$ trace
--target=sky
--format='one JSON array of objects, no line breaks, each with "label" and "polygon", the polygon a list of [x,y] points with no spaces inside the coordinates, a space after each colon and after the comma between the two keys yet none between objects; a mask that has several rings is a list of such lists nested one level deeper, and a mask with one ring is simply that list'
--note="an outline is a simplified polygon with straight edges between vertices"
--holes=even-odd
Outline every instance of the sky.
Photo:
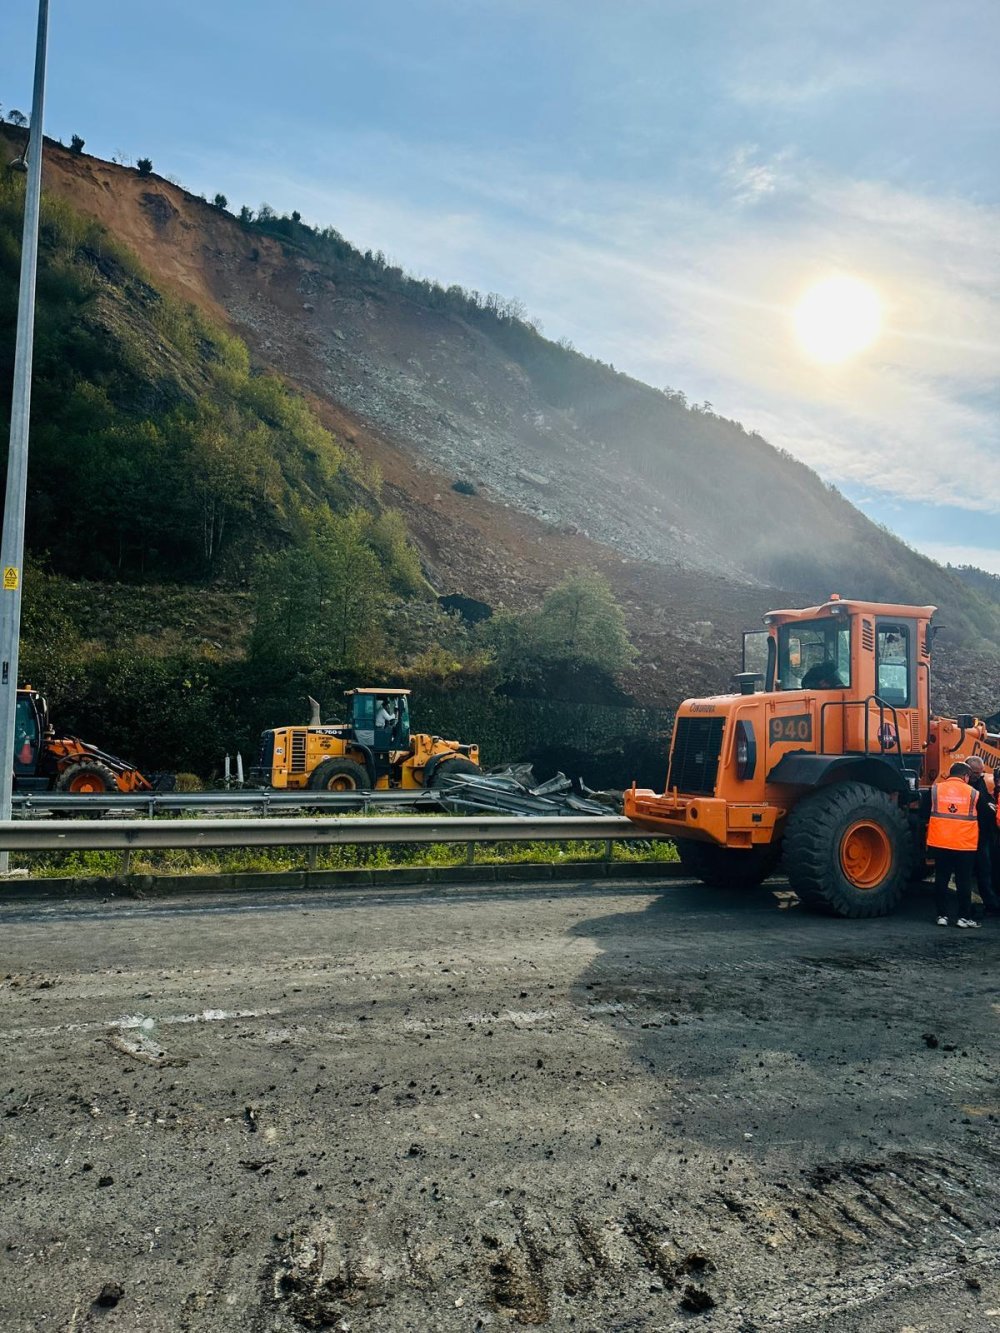
[{"label": "sky", "polygon": [[[78,132],[91,152],[132,162],[140,156],[196,193],[301,213],[305,222],[333,226],[362,249],[379,249],[414,274],[521,299],[546,332],[651,383],[682,391],[801,458],[877,520],[935,558],[1000,570],[1000,4],[993,0],[664,0],[397,0],[175,1],[52,0],[45,132],[65,140]],[[817,359],[801,336],[801,301],[818,284],[847,276],[874,300],[880,327],[868,346],[839,361]],[[29,110],[36,13],[35,0],[9,0],[0,32],[0,106]]]}]

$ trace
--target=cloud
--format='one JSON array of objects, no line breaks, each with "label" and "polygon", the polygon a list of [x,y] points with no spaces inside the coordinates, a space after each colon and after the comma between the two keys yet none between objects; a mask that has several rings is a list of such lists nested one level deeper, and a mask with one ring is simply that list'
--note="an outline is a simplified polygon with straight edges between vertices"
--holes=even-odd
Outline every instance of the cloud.
[{"label": "cloud", "polygon": [[760,148],[755,144],[741,146],[734,151],[722,171],[722,178],[731,192],[732,200],[739,205],[753,205],[777,191],[787,180],[785,165],[790,160],[790,153],[786,150],[773,156],[767,161],[760,160]]},{"label": "cloud", "polygon": [[1000,548],[987,548],[972,546],[955,545],[944,542],[923,542],[916,543],[917,548],[941,564],[964,565],[972,565],[996,575],[1000,576]]}]

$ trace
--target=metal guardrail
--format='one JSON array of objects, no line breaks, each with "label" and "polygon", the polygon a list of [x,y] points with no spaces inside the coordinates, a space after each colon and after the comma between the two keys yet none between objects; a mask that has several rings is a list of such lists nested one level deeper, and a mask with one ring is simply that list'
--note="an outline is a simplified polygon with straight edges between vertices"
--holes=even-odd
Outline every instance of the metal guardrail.
[{"label": "metal guardrail", "polygon": [[83,794],[42,792],[14,794],[13,801],[15,817],[28,818],[45,814],[85,813],[92,815],[137,811],[152,818],[155,814],[252,810],[265,817],[277,811],[312,809],[332,812],[367,811],[370,807],[440,809],[440,796],[433,789],[344,792],[282,791],[252,788],[226,791]]},{"label": "metal guardrail", "polygon": [[198,849],[239,846],[320,848],[333,845],[492,842],[621,840],[648,839],[650,835],[625,818],[617,816],[543,818],[505,817],[416,817],[332,819],[328,818],[191,820],[16,820],[0,822],[0,849],[25,852],[88,850],[150,850],[172,848]]}]

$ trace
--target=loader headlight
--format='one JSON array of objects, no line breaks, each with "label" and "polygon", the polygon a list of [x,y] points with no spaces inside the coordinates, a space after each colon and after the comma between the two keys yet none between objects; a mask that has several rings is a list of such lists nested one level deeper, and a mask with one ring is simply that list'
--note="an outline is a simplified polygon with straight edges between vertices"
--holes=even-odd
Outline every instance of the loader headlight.
[{"label": "loader headlight", "polygon": [[757,759],[757,747],[752,722],[740,719],[737,723],[736,744],[735,750],[736,756],[736,772],[739,780],[748,780],[754,777]]}]

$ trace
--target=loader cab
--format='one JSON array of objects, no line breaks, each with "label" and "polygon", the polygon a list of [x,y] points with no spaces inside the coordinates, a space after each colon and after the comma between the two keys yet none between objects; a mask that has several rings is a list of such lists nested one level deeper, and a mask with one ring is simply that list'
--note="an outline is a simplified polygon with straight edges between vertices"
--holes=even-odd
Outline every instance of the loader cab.
[{"label": "loader cab", "polygon": [[802,691],[817,698],[820,752],[896,753],[908,768],[917,768],[928,742],[930,719],[930,622],[935,608],[871,603],[842,599],[834,595],[823,605],[802,611],[776,611],[764,618],[770,637],[765,688],[777,696]]},{"label": "loader cab", "polygon": [[[352,734],[357,743],[367,747],[377,754],[410,749],[409,690],[366,688],[346,692],[349,703],[349,723]],[[380,716],[384,711],[394,718],[391,724],[378,725]]]},{"label": "loader cab", "polygon": [[47,708],[45,700],[31,689],[19,689],[17,695],[15,720],[14,775],[19,778],[32,777],[37,773],[47,721]]}]

